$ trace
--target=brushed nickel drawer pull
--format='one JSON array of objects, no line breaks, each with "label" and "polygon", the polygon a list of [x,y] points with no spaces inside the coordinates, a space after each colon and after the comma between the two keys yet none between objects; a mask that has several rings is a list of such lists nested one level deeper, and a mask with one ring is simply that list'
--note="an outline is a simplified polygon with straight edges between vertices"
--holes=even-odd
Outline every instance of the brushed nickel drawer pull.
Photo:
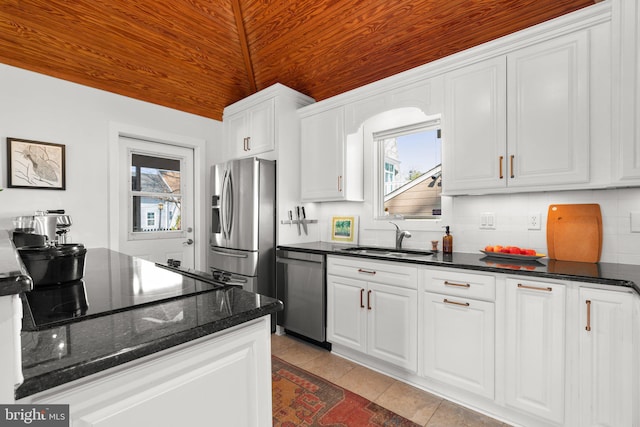
[{"label": "brushed nickel drawer pull", "polygon": [[454,301],[451,301],[445,298],[443,301],[443,302],[447,304],[451,304],[468,307],[471,304],[467,303],[463,303]]},{"label": "brushed nickel drawer pull", "polygon": [[587,320],[586,331],[591,331],[591,324],[590,326],[591,320],[591,302],[590,300],[586,300],[587,314]]},{"label": "brushed nickel drawer pull", "polygon": [[463,287],[469,288],[470,286],[470,284],[466,283],[462,284],[451,282],[445,280],[444,283],[444,285],[450,286]]},{"label": "brushed nickel drawer pull", "polygon": [[363,298],[364,290],[365,289],[361,288],[360,293],[360,308],[364,308]]},{"label": "brushed nickel drawer pull", "polygon": [[360,273],[376,275],[376,271],[361,269],[363,268],[359,268],[358,271]]},{"label": "brushed nickel drawer pull", "polygon": [[372,290],[368,290],[367,295],[367,309],[370,310],[372,309],[370,303],[370,298]]},{"label": "brushed nickel drawer pull", "polygon": [[539,287],[526,285],[518,284],[517,287],[520,288],[528,289],[532,290],[545,291],[551,292],[553,288],[549,287]]}]

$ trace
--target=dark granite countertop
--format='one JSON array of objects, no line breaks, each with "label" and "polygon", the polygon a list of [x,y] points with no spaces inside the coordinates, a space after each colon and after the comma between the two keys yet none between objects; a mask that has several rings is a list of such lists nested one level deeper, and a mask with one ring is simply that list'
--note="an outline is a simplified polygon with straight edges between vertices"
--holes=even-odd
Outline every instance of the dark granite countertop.
[{"label": "dark granite countertop", "polygon": [[[588,263],[561,261],[543,258],[535,261],[524,261],[508,260],[489,257],[483,254],[461,253],[445,254],[438,252],[431,257],[416,259],[404,258],[393,261],[410,263],[431,266],[438,266],[480,271],[521,275],[535,277],[577,281],[630,288],[640,294],[640,265],[609,263]],[[308,243],[280,245],[277,249],[323,254],[331,254],[373,259],[390,261],[390,257],[356,254],[342,250],[351,246],[327,242],[312,242]]]},{"label": "dark granite countertop", "polygon": [[19,256],[16,251],[9,234],[8,230],[0,230],[0,296],[15,295],[32,289],[32,280],[28,275],[24,266]]},{"label": "dark granite countertop", "polygon": [[[150,262],[104,249],[88,249],[84,277],[81,282],[41,288],[22,294],[25,311],[22,334],[22,362],[24,381],[16,390],[15,397],[19,399],[51,388],[134,360],[282,310],[283,304],[275,299],[243,290],[239,287],[222,285],[210,282],[208,277],[198,278],[185,276],[159,267]],[[54,308],[61,306],[61,301],[54,296],[67,287],[74,288],[65,294],[64,305],[71,309],[55,313]],[[49,318],[45,312],[53,313]]]}]

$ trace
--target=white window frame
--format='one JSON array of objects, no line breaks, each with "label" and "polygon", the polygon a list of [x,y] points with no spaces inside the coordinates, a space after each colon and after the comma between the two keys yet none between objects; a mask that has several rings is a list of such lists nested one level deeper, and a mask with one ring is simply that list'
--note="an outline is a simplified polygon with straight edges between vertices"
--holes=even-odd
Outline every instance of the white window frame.
[{"label": "white window frame", "polygon": [[373,218],[376,220],[404,220],[402,219],[421,221],[440,221],[444,215],[443,199],[441,195],[441,216],[419,217],[412,217],[399,215],[395,216],[386,216],[384,213],[384,179],[386,172],[384,161],[384,144],[380,142],[385,139],[393,138],[425,131],[442,128],[441,119],[437,117],[428,120],[384,130],[373,132],[372,138],[374,145],[374,168],[373,177],[375,181],[375,194],[373,206]]}]

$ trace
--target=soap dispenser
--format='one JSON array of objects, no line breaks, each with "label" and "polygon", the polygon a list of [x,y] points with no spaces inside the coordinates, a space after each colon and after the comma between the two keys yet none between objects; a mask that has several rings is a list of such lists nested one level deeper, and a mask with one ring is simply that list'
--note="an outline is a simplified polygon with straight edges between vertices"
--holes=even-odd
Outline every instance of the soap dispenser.
[{"label": "soap dispenser", "polygon": [[443,238],[443,253],[447,254],[451,254],[453,251],[453,237],[450,233],[450,228],[449,226],[445,226],[445,235]]}]

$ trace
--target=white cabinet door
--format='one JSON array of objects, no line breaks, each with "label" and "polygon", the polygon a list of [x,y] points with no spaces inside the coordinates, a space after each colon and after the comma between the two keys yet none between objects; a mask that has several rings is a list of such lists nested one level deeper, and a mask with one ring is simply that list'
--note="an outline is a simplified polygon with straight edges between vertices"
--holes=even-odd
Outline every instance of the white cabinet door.
[{"label": "white cabinet door", "polygon": [[587,31],[582,31],[523,48],[507,55],[507,107],[508,175],[510,187],[538,187],[552,185],[588,182],[589,178],[589,49]]},{"label": "white cabinet door", "polygon": [[367,320],[366,299],[366,282],[327,274],[327,341],[345,346],[366,353],[366,324]]},{"label": "white cabinet door", "polygon": [[495,371],[494,362],[495,342],[494,321],[494,303],[427,292],[422,295],[422,310],[425,315],[421,326],[422,338],[423,375],[447,383],[492,399],[494,398]]},{"label": "white cabinet door", "polygon": [[445,116],[443,122],[443,185],[445,191],[485,188],[501,188],[506,186],[505,166],[506,148],[506,58],[502,56],[459,69],[447,74],[445,78]]},{"label": "white cabinet door", "polygon": [[344,107],[340,107],[301,118],[301,196],[303,201],[320,201],[341,200],[345,199],[345,178],[344,174],[345,164]]},{"label": "white cabinet door", "polygon": [[640,5],[638,1],[619,0],[612,3],[613,55],[613,111],[612,118],[613,122],[612,131],[615,150],[614,155],[613,179],[615,183],[630,184],[636,185],[640,184],[640,123],[638,119],[640,115],[640,43]]},{"label": "white cabinet door", "polygon": [[603,426],[614,427],[632,425],[633,406],[639,403],[633,400],[633,365],[639,361],[633,359],[633,342],[632,327],[633,323],[632,304],[632,295],[620,292],[586,288],[580,288],[580,332],[580,412],[580,426]]},{"label": "white cabinet door", "polygon": [[415,372],[417,371],[417,291],[393,286],[369,282],[367,293],[368,329],[367,338],[368,354]]},{"label": "white cabinet door", "polygon": [[589,127],[589,54],[588,31],[581,31],[517,50],[507,55],[480,62],[448,73],[445,78],[445,102],[443,160],[443,187],[448,194],[462,194],[476,190],[517,191],[530,190],[539,191],[547,185],[565,185],[589,183]]},{"label": "white cabinet door", "polygon": [[506,398],[507,404],[535,415],[560,423],[564,420],[565,396],[564,392],[565,374],[565,286],[553,283],[537,282],[518,279],[506,279],[506,304],[505,323],[506,331],[505,348],[506,352],[505,359]]},{"label": "white cabinet door", "polygon": [[275,99],[271,98],[246,109],[246,110],[236,113],[225,119],[227,126],[228,143],[231,151],[231,158],[238,158],[252,156],[275,149]]}]

